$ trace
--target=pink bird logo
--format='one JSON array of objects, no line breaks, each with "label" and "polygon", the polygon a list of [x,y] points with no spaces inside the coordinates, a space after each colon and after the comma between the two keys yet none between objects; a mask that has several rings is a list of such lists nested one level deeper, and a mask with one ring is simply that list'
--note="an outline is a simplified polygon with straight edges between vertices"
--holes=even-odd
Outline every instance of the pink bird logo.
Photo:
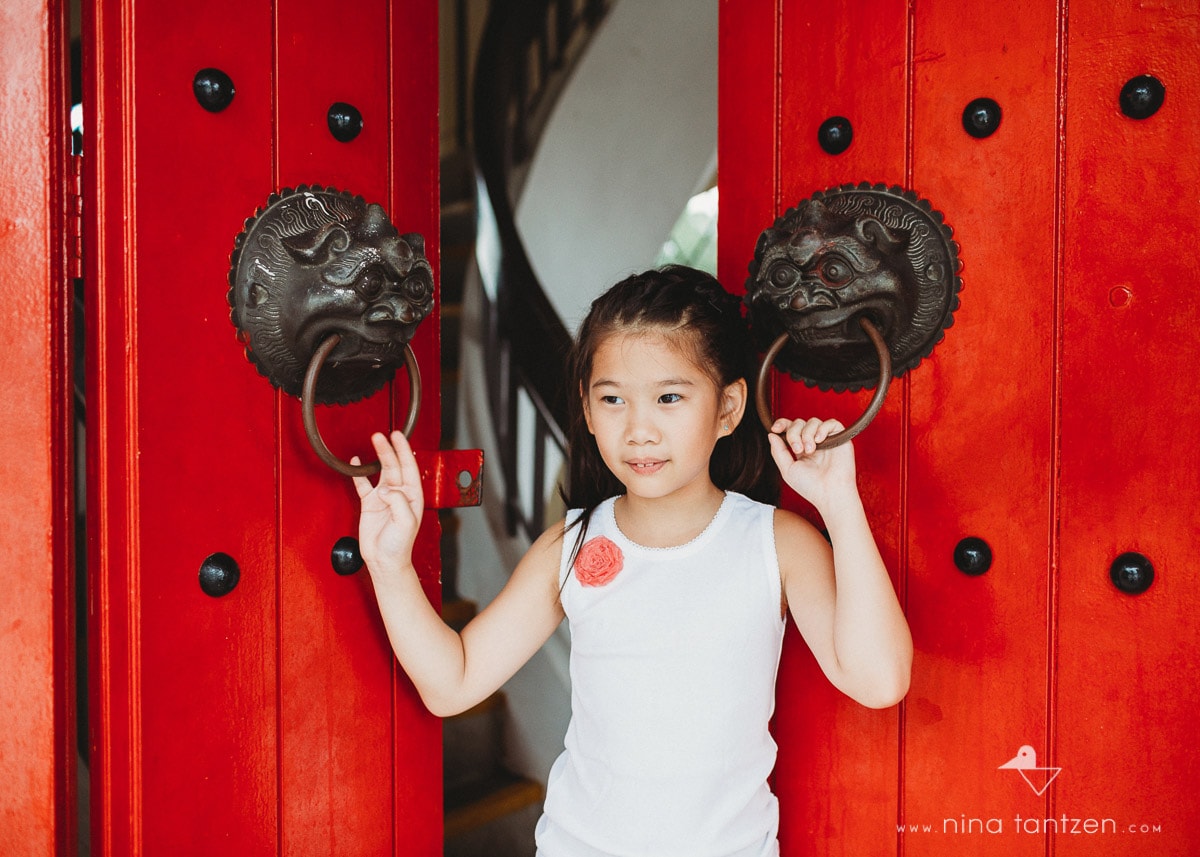
[{"label": "pink bird logo", "polygon": [[1015,757],[997,768],[1016,770],[1030,787],[1036,795],[1041,796],[1062,770],[1062,767],[1038,767],[1036,752],[1031,745],[1023,745],[1019,749]]}]

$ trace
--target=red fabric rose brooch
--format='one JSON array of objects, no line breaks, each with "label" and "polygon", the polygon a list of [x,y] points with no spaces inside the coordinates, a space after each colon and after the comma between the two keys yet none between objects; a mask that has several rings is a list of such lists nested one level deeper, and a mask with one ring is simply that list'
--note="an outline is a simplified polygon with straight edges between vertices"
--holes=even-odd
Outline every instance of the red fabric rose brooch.
[{"label": "red fabric rose brooch", "polygon": [[623,555],[619,547],[606,537],[600,536],[587,541],[580,549],[573,565],[575,576],[583,586],[594,587],[604,586],[613,580],[623,567]]}]

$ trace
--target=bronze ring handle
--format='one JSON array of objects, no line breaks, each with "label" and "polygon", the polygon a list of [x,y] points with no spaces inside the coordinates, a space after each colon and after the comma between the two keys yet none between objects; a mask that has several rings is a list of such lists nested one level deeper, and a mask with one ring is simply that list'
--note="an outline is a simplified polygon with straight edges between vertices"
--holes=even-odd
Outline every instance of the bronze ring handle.
[{"label": "bronze ring handle", "polygon": [[[316,422],[314,407],[317,377],[329,354],[342,338],[335,333],[323,340],[316,350],[308,366],[304,380],[301,397],[303,422],[308,439],[318,457],[331,468],[347,476],[366,476],[378,473],[381,468],[379,461],[354,466],[338,458],[330,451],[321,437]],[[420,375],[415,355],[407,342],[404,347],[405,366],[410,386],[410,400],[408,413],[402,432],[408,437],[417,424],[422,389]]]},{"label": "bronze ring handle", "polygon": [[[849,427],[828,437],[815,445],[818,450],[830,449],[849,441],[864,429],[875,417],[881,409],[892,378],[892,360],[887,344],[878,330],[865,316],[860,316],[859,321],[864,331],[871,340],[878,354],[880,366],[879,377],[873,398],[862,415]],[[759,418],[769,433],[774,422],[767,398],[767,382],[771,367],[776,357],[789,338],[789,334],[785,332],[774,341],[765,355],[759,371],[756,388],[756,402]]]}]

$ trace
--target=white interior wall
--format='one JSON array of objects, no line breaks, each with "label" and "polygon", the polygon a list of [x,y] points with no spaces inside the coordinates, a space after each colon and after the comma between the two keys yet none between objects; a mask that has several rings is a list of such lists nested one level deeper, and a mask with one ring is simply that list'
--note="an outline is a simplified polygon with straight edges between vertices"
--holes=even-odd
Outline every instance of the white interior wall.
[{"label": "white interior wall", "polygon": [[515,216],[535,273],[570,330],[576,329],[593,297],[624,276],[650,267],[688,198],[712,175],[716,146],[718,0],[619,0],[588,47],[551,116],[534,156]]}]

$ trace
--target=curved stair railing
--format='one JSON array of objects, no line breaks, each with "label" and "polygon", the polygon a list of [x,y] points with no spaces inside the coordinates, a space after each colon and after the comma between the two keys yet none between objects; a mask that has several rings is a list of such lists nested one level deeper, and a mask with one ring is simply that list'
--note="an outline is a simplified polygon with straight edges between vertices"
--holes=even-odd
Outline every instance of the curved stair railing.
[{"label": "curved stair railing", "polygon": [[[537,141],[553,104],[584,47],[611,4],[611,0],[528,0],[516,3],[492,2],[477,58],[474,88],[474,153],[478,195],[477,261],[486,299],[486,344],[489,402],[499,445],[498,454],[506,490],[505,521],[510,536],[520,532],[532,540],[544,530],[548,452],[555,448],[561,460],[566,444],[565,362],[572,338],[546,295],[532,267],[516,228],[513,201],[520,189]],[[533,412],[532,439],[522,430],[520,414]]]}]

